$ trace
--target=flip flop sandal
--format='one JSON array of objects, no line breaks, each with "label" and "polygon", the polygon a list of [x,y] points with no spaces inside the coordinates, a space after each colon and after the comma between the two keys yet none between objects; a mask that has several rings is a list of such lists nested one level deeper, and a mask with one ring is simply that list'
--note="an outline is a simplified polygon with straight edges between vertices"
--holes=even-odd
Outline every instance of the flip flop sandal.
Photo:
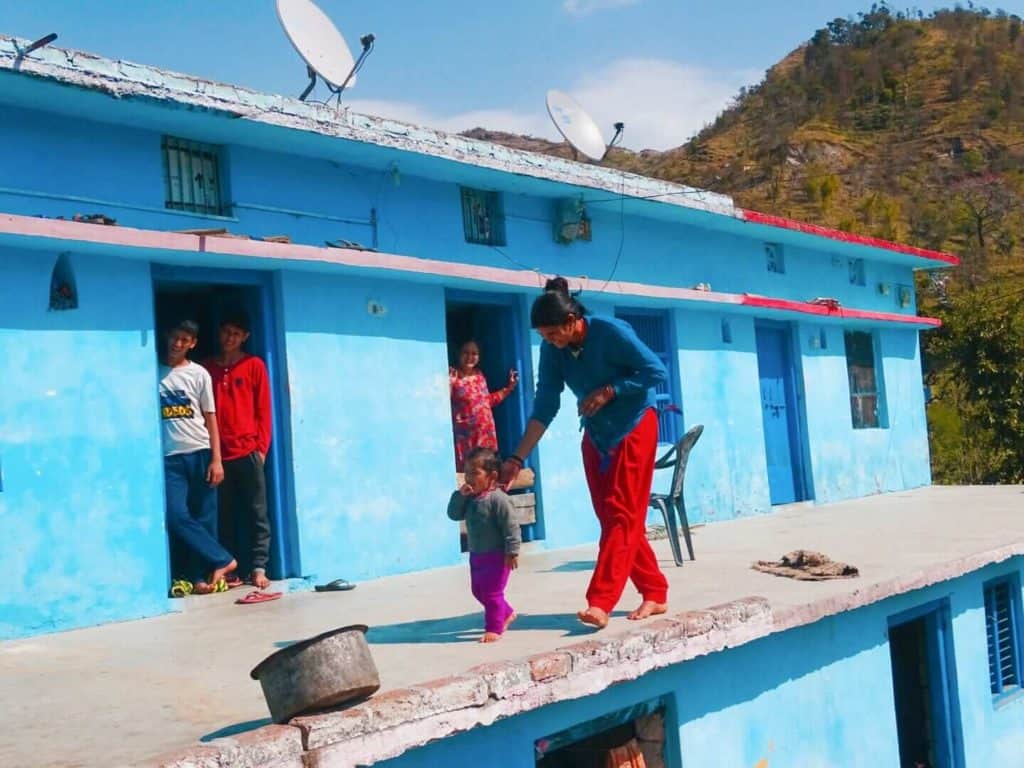
[{"label": "flip flop sandal", "polygon": [[213,586],[213,593],[220,593],[228,591],[229,587],[227,582],[225,578],[220,578]]},{"label": "flip flop sandal", "polygon": [[314,590],[318,592],[348,591],[354,589],[357,585],[344,579],[337,579],[328,583],[320,585],[315,585]]},{"label": "flip flop sandal", "polygon": [[193,582],[183,579],[177,579],[172,582],[172,586],[170,592],[171,597],[176,598],[182,598],[192,594],[194,590]]},{"label": "flip flop sandal", "polygon": [[249,593],[235,601],[236,604],[246,605],[267,602],[276,600],[282,597],[282,592],[265,592],[256,590]]},{"label": "flip flop sandal", "polygon": [[243,586],[245,582],[237,576],[226,577],[225,581],[228,589],[234,589]]}]

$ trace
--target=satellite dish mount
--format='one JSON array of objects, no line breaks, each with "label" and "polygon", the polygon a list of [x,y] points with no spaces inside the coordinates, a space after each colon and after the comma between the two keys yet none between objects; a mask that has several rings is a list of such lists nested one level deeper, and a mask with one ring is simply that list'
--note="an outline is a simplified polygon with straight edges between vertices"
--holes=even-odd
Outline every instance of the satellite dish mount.
[{"label": "satellite dish mount", "polygon": [[356,75],[373,49],[375,38],[371,33],[360,38],[362,50],[357,60],[353,60],[351,52],[342,35],[322,10],[311,0],[276,0],[277,15],[286,35],[296,50],[306,63],[310,82],[298,99],[305,100],[314,89],[318,78],[322,79],[333,97],[340,103],[342,92],[356,83]]},{"label": "satellite dish mount", "polygon": [[[339,102],[342,94],[356,73],[362,66],[364,61],[373,50],[375,39],[374,34],[368,34],[361,37],[360,41],[363,48],[358,58],[353,65],[344,81],[340,86],[334,86],[324,78],[324,83],[332,97],[336,96]],[[307,73],[310,79],[309,83],[306,88],[298,97],[300,101],[304,101],[314,89],[319,75],[312,65],[307,63]]]}]

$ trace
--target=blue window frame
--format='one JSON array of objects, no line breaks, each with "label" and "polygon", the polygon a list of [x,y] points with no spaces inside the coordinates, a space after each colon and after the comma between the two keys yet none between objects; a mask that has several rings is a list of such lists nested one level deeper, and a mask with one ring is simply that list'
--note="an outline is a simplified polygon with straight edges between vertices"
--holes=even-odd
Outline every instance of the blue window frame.
[{"label": "blue window frame", "polygon": [[616,309],[616,317],[630,324],[639,338],[665,365],[668,371],[668,381],[656,387],[656,399],[658,410],[659,432],[659,441],[676,443],[681,437],[682,411],[678,394],[678,370],[676,348],[671,330],[669,311],[629,308]]},{"label": "blue window frame", "polygon": [[885,428],[885,404],[883,386],[875,350],[875,340],[872,333],[863,331],[846,331],[844,335],[845,351],[849,382],[852,424],[854,429],[877,428]]},{"label": "blue window frame", "polygon": [[1021,588],[1017,576],[1008,576],[986,583],[984,589],[985,616],[991,691],[994,696],[1000,697],[1021,691],[1021,666],[1022,662],[1021,637]]},{"label": "blue window frame", "polygon": [[465,239],[467,243],[501,246],[506,245],[505,229],[502,196],[497,192],[461,187],[461,200]]},{"label": "blue window frame", "polygon": [[860,286],[866,286],[866,280],[865,263],[863,258],[851,258],[849,261],[849,281],[851,285]]},{"label": "blue window frame", "polygon": [[211,215],[229,215],[229,208],[223,199],[223,183],[221,171],[221,151],[218,146],[201,143],[164,135],[162,143],[165,189],[165,208]]}]

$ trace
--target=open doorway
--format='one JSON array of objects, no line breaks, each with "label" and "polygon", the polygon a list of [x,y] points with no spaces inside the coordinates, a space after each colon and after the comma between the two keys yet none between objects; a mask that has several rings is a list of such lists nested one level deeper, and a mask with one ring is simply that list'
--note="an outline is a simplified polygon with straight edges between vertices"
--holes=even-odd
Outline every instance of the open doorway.
[{"label": "open doorway", "polygon": [[[273,298],[272,275],[258,272],[174,267],[155,265],[152,270],[153,278],[155,325],[158,336],[157,350],[162,357],[164,349],[163,338],[164,330],[179,319],[190,318],[199,323],[200,333],[197,345],[189,357],[198,363],[218,352],[218,324],[226,313],[242,309],[251,319],[251,335],[245,346],[248,353],[261,357],[266,364],[271,388],[273,436],[265,464],[268,510],[271,528],[271,547],[268,575],[272,580],[301,576],[292,486],[290,435],[282,335]],[[247,573],[247,552],[232,552],[239,561],[239,572]]]},{"label": "open doorway", "polygon": [[[457,366],[460,349],[466,341],[475,340],[480,349],[480,370],[486,378],[489,390],[493,392],[505,386],[510,368],[515,368],[520,374],[519,385],[504,401],[493,409],[499,451],[502,456],[513,453],[524,430],[529,413],[527,401],[530,380],[520,297],[515,295],[451,291],[446,296],[446,330],[449,365]],[[510,494],[520,518],[523,541],[543,539],[543,526],[540,510],[540,486],[538,470],[532,457],[526,457],[526,466],[533,474],[532,485],[513,489]],[[462,471],[455,467],[453,458],[453,471]]]},{"label": "open doorway", "polygon": [[964,763],[951,630],[947,603],[934,603],[890,619],[888,633],[892,669],[895,711],[901,768],[961,768]]}]

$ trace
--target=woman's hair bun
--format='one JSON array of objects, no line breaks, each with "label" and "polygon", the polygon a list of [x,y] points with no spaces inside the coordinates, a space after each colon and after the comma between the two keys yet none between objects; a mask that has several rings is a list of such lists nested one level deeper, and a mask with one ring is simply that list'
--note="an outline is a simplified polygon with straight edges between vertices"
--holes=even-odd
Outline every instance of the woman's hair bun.
[{"label": "woman's hair bun", "polygon": [[566,296],[570,296],[569,286],[568,282],[564,277],[558,276],[547,280],[543,290],[546,292],[552,292],[562,294]]}]

